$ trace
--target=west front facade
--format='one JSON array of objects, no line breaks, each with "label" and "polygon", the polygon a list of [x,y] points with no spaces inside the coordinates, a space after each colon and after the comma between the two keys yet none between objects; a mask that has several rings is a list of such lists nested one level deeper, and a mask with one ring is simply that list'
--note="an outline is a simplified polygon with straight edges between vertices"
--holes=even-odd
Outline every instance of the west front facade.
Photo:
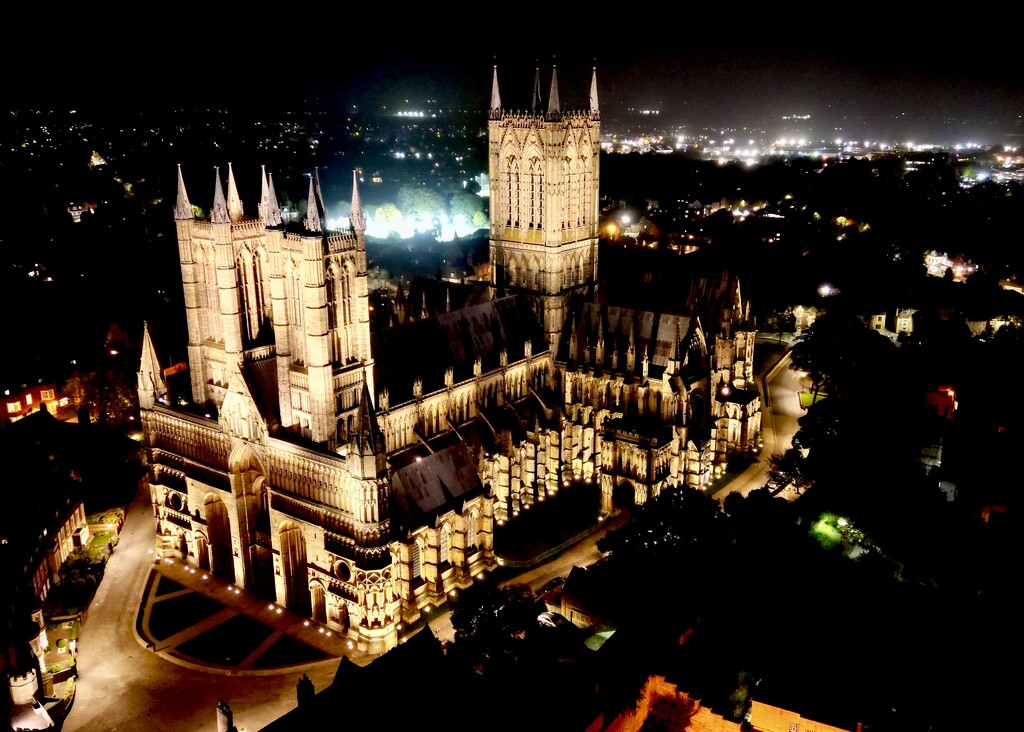
[{"label": "west front facade", "polygon": [[349,227],[330,232],[317,172],[311,177],[305,219],[283,222],[271,174],[262,171],[258,210],[244,212],[231,166],[214,176],[210,214],[201,218],[190,202],[180,167],[175,214],[188,337],[189,394],[172,396],[148,326],[138,374],[159,554],[178,558],[345,634],[364,651],[379,653],[396,646],[403,628],[496,567],[495,529],[563,489],[601,491],[603,513],[611,512],[616,494],[642,503],[670,485],[707,485],[732,454],[756,450],[760,431],[760,399],[752,378],[753,327],[737,285],[727,279],[682,289],[673,312],[652,312],[601,302],[597,288],[600,119],[595,72],[586,111],[561,112],[554,70],[547,104],[525,113],[502,110],[496,68],[488,123],[491,183],[491,281],[471,303],[371,332],[364,214],[354,175]]}]

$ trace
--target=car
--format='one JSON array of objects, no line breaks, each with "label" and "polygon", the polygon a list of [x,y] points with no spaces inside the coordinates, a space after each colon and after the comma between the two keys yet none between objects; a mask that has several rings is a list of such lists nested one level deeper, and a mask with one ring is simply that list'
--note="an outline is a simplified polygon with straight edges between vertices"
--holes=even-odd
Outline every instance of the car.
[{"label": "car", "polygon": [[540,589],[539,594],[542,595],[563,585],[565,581],[565,577],[555,577],[547,581]]},{"label": "car", "polygon": [[538,615],[537,621],[539,625],[546,627],[555,628],[566,627],[571,624],[569,620],[559,613],[546,611]]}]

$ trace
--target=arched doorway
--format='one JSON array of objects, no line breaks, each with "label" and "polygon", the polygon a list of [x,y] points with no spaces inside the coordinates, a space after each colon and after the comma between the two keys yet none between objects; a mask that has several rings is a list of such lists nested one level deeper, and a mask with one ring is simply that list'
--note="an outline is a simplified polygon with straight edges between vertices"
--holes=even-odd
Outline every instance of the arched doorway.
[{"label": "arched doorway", "polygon": [[246,588],[261,596],[272,597],[274,593],[273,578],[272,549],[270,545],[269,488],[259,456],[249,444],[242,443],[235,447],[229,460],[229,469],[232,493],[237,519],[237,546],[240,552],[242,576],[240,580]]},{"label": "arched doorway", "polygon": [[205,570],[210,570],[210,562],[208,548],[208,544],[205,536],[198,532],[195,537],[197,563],[200,569]]},{"label": "arched doorway", "polygon": [[621,509],[628,509],[636,506],[636,492],[632,481],[624,480],[617,485],[613,491],[613,502],[615,507]]},{"label": "arched doorway", "polygon": [[318,622],[322,623],[326,623],[327,616],[326,607],[326,594],[324,588],[319,582],[315,582],[310,586],[310,590],[312,610],[312,618]]},{"label": "arched doorway", "polygon": [[234,565],[232,555],[230,525],[226,506],[220,498],[214,495],[209,495],[205,500],[205,510],[210,543],[210,568],[213,574],[230,582],[235,582]]},{"label": "arched doorway", "polygon": [[284,521],[279,528],[281,568],[284,583],[285,597],[284,603],[288,608],[301,611],[309,607],[309,593],[306,566],[306,558],[305,543],[300,528],[291,521]]}]

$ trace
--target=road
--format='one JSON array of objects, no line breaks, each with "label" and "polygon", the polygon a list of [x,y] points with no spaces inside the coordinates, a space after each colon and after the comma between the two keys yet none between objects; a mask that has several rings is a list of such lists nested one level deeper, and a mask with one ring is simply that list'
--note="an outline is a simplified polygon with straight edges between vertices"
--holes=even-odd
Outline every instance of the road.
[{"label": "road", "polygon": [[[176,665],[147,649],[134,630],[145,583],[153,563],[154,529],[149,495],[141,492],[130,508],[119,541],[82,626],[78,647],[79,676],[74,707],[63,725],[64,732],[149,732],[154,730],[216,731],[216,707],[221,698],[230,704],[238,730],[257,731],[296,706],[295,683],[306,673],[319,692],[332,682],[338,661],[333,660],[271,675],[230,676]],[[777,370],[766,384],[771,408],[766,403],[762,423],[765,445],[761,459],[715,495],[720,500],[732,492],[746,493],[765,484],[768,455],[789,448],[802,411],[798,403],[796,374],[786,364]],[[504,580],[502,584],[528,584],[534,591],[554,577],[566,577],[573,566],[587,566],[601,557],[595,543],[606,533],[628,521],[628,511],[610,517],[602,527],[550,561]],[[451,617],[445,612],[430,622],[430,628],[443,640],[452,641]]]},{"label": "road", "polygon": [[278,674],[262,676],[229,676],[180,666],[147,649],[135,633],[135,623],[144,586],[153,563],[154,525],[148,493],[140,493],[130,508],[118,544],[110,558],[103,579],[83,623],[78,643],[78,677],[74,706],[64,723],[63,732],[150,732],[160,730],[216,731],[216,711],[219,698],[230,704],[238,730],[256,731],[296,706],[296,682],[306,672],[319,692],[332,682],[338,663],[337,659]]},{"label": "road", "polygon": [[792,439],[798,428],[798,419],[803,413],[798,394],[800,388],[798,373],[790,367],[788,353],[774,370],[769,373],[765,383],[766,397],[762,405],[762,432],[764,446],[758,460],[713,495],[721,501],[731,493],[737,492],[745,496],[752,490],[763,487],[768,479],[769,458],[772,454],[786,452],[792,445]]}]

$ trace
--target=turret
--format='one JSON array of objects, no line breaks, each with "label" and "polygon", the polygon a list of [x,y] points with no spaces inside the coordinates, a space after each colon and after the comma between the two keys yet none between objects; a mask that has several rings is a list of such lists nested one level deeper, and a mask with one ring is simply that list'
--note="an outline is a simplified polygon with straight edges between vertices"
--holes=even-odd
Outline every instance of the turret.
[{"label": "turret", "polygon": [[272,181],[272,176],[266,173],[265,166],[261,166],[261,201],[259,205],[259,215],[263,219],[265,227],[278,227],[282,225],[282,219],[280,209]]},{"label": "turret", "polygon": [[137,375],[138,379],[138,391],[140,407],[144,409],[152,409],[156,402],[167,401],[168,390],[152,339],[150,327],[145,321],[143,325],[144,331],[141,352],[140,367]]},{"label": "turret", "polygon": [[[218,168],[215,168],[215,186],[213,207],[211,215],[212,231],[215,245],[217,290],[219,302],[219,310],[224,343],[225,369],[237,368],[243,349],[243,333],[237,270],[232,233],[232,223],[229,211],[224,195]],[[229,381],[229,377],[225,376],[224,382]]]},{"label": "turret", "polygon": [[366,220],[358,189],[358,179],[357,172],[353,169],[352,201],[351,206],[350,221],[353,231],[360,235],[365,232],[366,224]]},{"label": "turret", "polygon": [[[191,382],[191,395],[194,402],[203,403],[206,398],[206,376],[201,344],[204,336],[201,325],[202,320],[200,268],[201,264],[196,262],[193,241],[193,228],[195,221],[195,213],[186,191],[180,164],[178,164],[178,175],[177,196],[174,210],[179,252],[179,261],[182,281],[188,341],[187,349]],[[214,318],[217,311],[214,306]]]},{"label": "turret", "polygon": [[501,115],[501,101],[498,82],[497,64],[494,66],[489,116],[493,120],[500,119]]},{"label": "turret", "polygon": [[328,313],[325,261],[325,241],[320,199],[314,176],[310,180],[304,231],[301,238],[303,255],[302,270],[302,291],[304,314],[305,364],[308,385],[310,420],[310,437],[314,442],[327,443],[329,449],[334,449],[336,435],[330,324]]},{"label": "turret", "polygon": [[355,478],[366,480],[384,479],[387,475],[388,468],[386,459],[387,455],[384,437],[379,425],[364,373],[364,378],[356,420],[356,427],[350,436],[348,451],[349,468]]},{"label": "turret", "polygon": [[557,80],[557,69],[553,64],[552,71],[551,83],[548,101],[547,121],[559,121],[561,116]]},{"label": "turret", "polygon": [[227,210],[230,221],[234,223],[241,222],[243,215],[243,209],[241,200],[239,196],[231,163],[229,161],[228,166],[228,183]]}]

